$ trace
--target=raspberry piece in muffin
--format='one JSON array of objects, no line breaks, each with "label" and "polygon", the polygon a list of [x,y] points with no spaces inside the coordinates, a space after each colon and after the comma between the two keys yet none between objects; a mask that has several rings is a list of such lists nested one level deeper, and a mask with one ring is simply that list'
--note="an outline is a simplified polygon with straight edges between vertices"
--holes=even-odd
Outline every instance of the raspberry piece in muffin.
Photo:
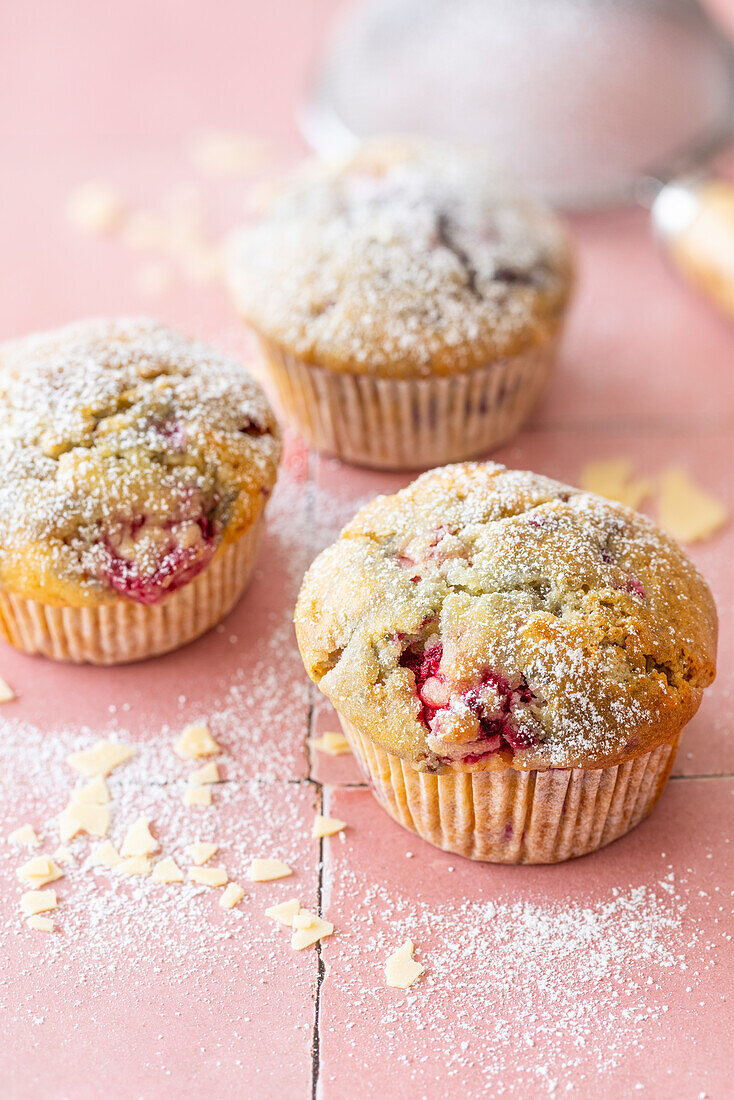
[{"label": "raspberry piece in muffin", "polygon": [[[213,625],[242,590],[251,571],[263,507],[275,481],[281,445],[278,428],[264,395],[242,367],[213,350],[148,320],[89,321],[1,346],[0,355],[0,623],[9,639],[23,648],[81,660],[132,659],[178,645]],[[53,622],[52,608],[65,611],[64,622],[73,629],[72,608],[86,611],[86,626],[71,636]],[[24,599],[28,616],[34,603],[43,609],[48,629],[35,633],[24,623]],[[96,624],[106,640],[102,650],[89,628],[94,615],[115,619],[115,626]],[[142,609],[129,624],[128,637],[112,644],[111,633],[121,634],[127,606]],[[208,589],[206,598],[191,586],[206,572]],[[142,614],[166,604],[164,618]],[[179,593],[180,618],[169,601]]]},{"label": "raspberry piece in muffin", "polygon": [[[360,511],[336,544],[321,554],[306,576],[296,611],[297,636],[307,671],[333,702],[383,801],[396,817],[436,842],[478,858],[534,860],[557,833],[575,855],[623,832],[651,808],[671,767],[680,731],[695,712],[715,672],[716,614],[709,588],[677,544],[645,518],[617,504],[539,476],[490,464],[469,464],[430,471],[396,496],[380,498]],[[571,791],[586,806],[583,830],[563,821],[563,807]],[[495,814],[502,803],[526,822],[506,835],[507,819],[481,824],[482,813]],[[611,783],[618,800],[631,799],[623,815],[612,797],[595,802],[600,785]],[[451,787],[438,812],[432,800],[437,791],[420,775],[437,777],[440,789]],[[564,794],[559,804],[540,796],[549,783]],[[472,790],[473,807],[451,807],[457,790],[465,799]],[[461,775],[472,775],[470,788],[458,787]],[[466,836],[456,824],[462,813],[467,818]],[[404,791],[393,789],[399,775]],[[548,850],[546,858],[566,858]]]}]

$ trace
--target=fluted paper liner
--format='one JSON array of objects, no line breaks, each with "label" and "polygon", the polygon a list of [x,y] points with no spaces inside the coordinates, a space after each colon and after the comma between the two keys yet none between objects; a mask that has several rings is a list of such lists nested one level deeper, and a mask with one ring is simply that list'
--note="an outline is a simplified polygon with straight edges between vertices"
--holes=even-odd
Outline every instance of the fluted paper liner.
[{"label": "fluted paper liner", "polygon": [[173,650],[193,640],[213,627],[233,608],[249,581],[256,561],[262,522],[260,517],[244,534],[221,550],[202,573],[159,604],[148,607],[120,597],[102,604],[83,607],[57,607],[16,595],[0,586],[0,635],[19,649],[59,660],[106,665],[132,662]]},{"label": "fluted paper liner", "polygon": [[377,800],[397,822],[438,847],[475,860],[522,864],[553,863],[588,854],[629,832],[650,813],[663,790],[676,756],[678,738],[645,754],[615,766],[598,769],[564,768],[521,772],[510,768],[497,771],[461,771],[449,768],[441,774],[418,772],[411,764],[375,745],[344,718],[339,719],[353,750],[368,775]]},{"label": "fluted paper liner", "polygon": [[527,351],[491,362],[487,366],[453,375],[402,379],[335,371],[306,363],[269,339],[259,337],[277,400],[285,419],[301,434],[309,445],[350,462],[383,469],[409,469],[426,468],[478,456],[508,441],[521,428],[544,389],[554,358],[559,336],[555,334]]}]

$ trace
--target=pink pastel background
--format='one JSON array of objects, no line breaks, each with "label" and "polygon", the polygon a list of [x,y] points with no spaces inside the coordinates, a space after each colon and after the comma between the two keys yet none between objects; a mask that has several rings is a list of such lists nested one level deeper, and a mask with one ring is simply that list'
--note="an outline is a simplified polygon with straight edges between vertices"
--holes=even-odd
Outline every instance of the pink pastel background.
[{"label": "pink pastel background", "polygon": [[[147,810],[165,847],[176,852],[195,834],[221,842],[220,861],[242,882],[250,856],[280,855],[294,866],[295,878],[266,887],[248,884],[238,915],[222,913],[206,890],[171,895],[136,884],[122,888],[75,865],[59,883],[58,931],[45,940],[18,918],[17,852],[0,841],[0,1094],[4,1098],[308,1098],[485,1096],[612,1098],[731,1097],[731,1033],[734,759],[731,722],[734,529],[691,550],[715,591],[722,621],[719,676],[685,738],[674,777],[655,815],[632,835],[577,864],[548,868],[501,868],[468,864],[433,850],[386,820],[349,757],[334,759],[309,751],[308,738],[334,726],[334,716],[304,680],[289,620],[302,572],[361,500],[407,483],[408,477],[351,470],[290,440],[254,586],[224,626],[181,652],[144,665],[103,671],[59,666],[0,647],[0,673],[19,694],[0,714],[0,838],[28,819],[55,848],[53,817],[63,807],[72,778],[65,753],[110,733],[137,743],[140,754],[111,781],[116,830]],[[148,312],[246,356],[250,344],[221,288],[179,278],[153,299],[138,284],[142,255],[71,227],[64,212],[70,190],[92,178],[113,184],[131,203],[151,207],[184,182],[202,189],[214,233],[239,217],[248,182],[198,176],[186,152],[197,131],[229,130],[270,139],[273,164],[291,162],[303,151],[294,117],[319,43],[339,0],[128,0],[123,4],[2,0],[0,50],[0,339],[93,314]],[[731,470],[734,436],[734,328],[673,277],[649,237],[644,213],[629,209],[576,219],[580,283],[558,377],[530,426],[496,457],[574,482],[586,460],[628,454],[647,475],[676,460],[734,507]],[[192,719],[208,719],[224,750],[215,806],[194,821],[180,802],[184,772],[169,747],[178,729]],[[338,932],[320,949],[297,954],[263,915],[265,906],[295,894],[333,919]],[[427,975],[408,993],[383,987],[383,958],[411,934]],[[318,807],[349,822],[344,840],[310,841],[310,825]]]}]

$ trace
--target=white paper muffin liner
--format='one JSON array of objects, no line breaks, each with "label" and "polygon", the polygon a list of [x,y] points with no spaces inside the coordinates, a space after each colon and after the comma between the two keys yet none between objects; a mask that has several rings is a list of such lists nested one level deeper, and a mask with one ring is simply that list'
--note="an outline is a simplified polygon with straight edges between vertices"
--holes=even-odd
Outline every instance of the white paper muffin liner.
[{"label": "white paper muffin liner", "polygon": [[105,665],[133,662],[173,650],[193,640],[213,627],[233,608],[249,581],[256,561],[262,522],[261,516],[245,533],[218,553],[206,569],[190,582],[156,606],[145,606],[119,596],[103,604],[81,607],[58,607],[16,595],[0,586],[0,635],[17,648],[31,654],[41,654],[57,660]]},{"label": "white paper muffin liner", "polygon": [[559,336],[557,332],[535,347],[511,357],[494,360],[484,367],[448,376],[403,379],[339,372],[306,363],[266,337],[259,338],[269,368],[268,375],[283,417],[300,433],[309,445],[355,464],[384,469],[413,469],[426,468],[481,455],[510,440],[525,422],[545,387],[555,357]]},{"label": "white paper muffin liner", "polygon": [[341,725],[359,762],[367,774],[377,800],[397,822],[438,847],[475,860],[519,864],[553,863],[588,854],[626,834],[650,813],[663,790],[676,756],[678,738],[645,754],[615,766],[598,769],[562,768],[539,771],[517,771],[511,768],[495,771],[462,771],[449,769],[441,774],[420,773],[409,763],[377,746],[340,715]]}]

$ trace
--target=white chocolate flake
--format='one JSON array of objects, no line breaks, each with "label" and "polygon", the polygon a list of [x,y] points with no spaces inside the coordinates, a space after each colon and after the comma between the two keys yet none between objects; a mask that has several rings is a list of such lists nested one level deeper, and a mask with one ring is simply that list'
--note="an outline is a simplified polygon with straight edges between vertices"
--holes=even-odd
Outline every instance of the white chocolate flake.
[{"label": "white chocolate flake", "polygon": [[219,900],[219,906],[224,909],[232,909],[242,900],[245,895],[245,891],[238,883],[230,882],[224,890]]},{"label": "white chocolate flake", "polygon": [[27,918],[26,924],[30,929],[35,931],[50,932],[54,931],[55,926],[53,921],[50,919],[37,914],[34,914]]},{"label": "white chocolate flake", "polygon": [[6,703],[14,700],[16,696],[13,690],[7,682],[0,677],[0,704]]},{"label": "white chocolate flake", "polygon": [[300,911],[300,904],[298,900],[294,898],[285,901],[272,906],[265,910],[265,915],[276,922],[288,927],[293,927],[293,922],[295,917]]},{"label": "white chocolate flake", "polygon": [[37,889],[25,892],[21,897],[20,902],[21,908],[24,914],[31,916],[40,913],[53,910],[57,908],[57,898],[56,891],[52,889],[46,890]]},{"label": "white chocolate flake", "polygon": [[110,797],[109,790],[103,776],[99,774],[83,787],[75,789],[72,793],[71,797],[71,801],[77,803],[100,805],[106,804],[110,802]]},{"label": "white chocolate flake", "polygon": [[32,825],[26,824],[17,828],[10,833],[7,838],[8,842],[14,846],[35,848],[40,846],[41,842]]},{"label": "white chocolate flake", "polygon": [[105,836],[109,829],[111,814],[108,806],[92,803],[77,802],[72,799],[59,818],[59,835],[62,842],[69,841],[81,833],[97,837]]},{"label": "white chocolate flake", "polygon": [[289,876],[293,873],[291,868],[285,863],[279,860],[270,858],[254,858],[251,862],[248,874],[251,881],[258,882],[270,881]]},{"label": "white chocolate flake", "polygon": [[192,806],[207,807],[212,804],[212,794],[210,786],[192,786],[187,788],[183,795],[183,799],[186,805]]},{"label": "white chocolate flake", "polygon": [[676,539],[688,543],[705,540],[713,535],[724,526],[730,516],[726,505],[701,489],[684,470],[672,467],[662,473],[658,506],[658,516],[661,526]]},{"label": "white chocolate flake", "polygon": [[88,778],[107,775],[134,755],[138,750],[133,746],[102,740],[90,748],[67,756],[67,763]]},{"label": "white chocolate flake", "polygon": [[291,939],[291,947],[295,950],[302,950],[333,934],[334,928],[332,923],[307,910],[301,910],[293,918],[293,926],[294,930]]},{"label": "white chocolate flake", "polygon": [[154,881],[167,884],[182,883],[184,880],[184,874],[172,857],[165,857],[157,862],[154,866],[150,877]]},{"label": "white chocolate flake", "polygon": [[159,850],[160,844],[150,831],[148,819],[141,815],[128,830],[120,848],[120,855],[125,858],[147,856]]},{"label": "white chocolate flake", "polygon": [[124,211],[124,206],[118,193],[110,185],[96,181],[90,181],[78,186],[69,196],[67,203],[67,215],[70,222],[76,229],[89,234],[107,235],[116,230],[122,222]]},{"label": "white chocolate flake", "polygon": [[188,777],[188,783],[192,785],[205,785],[218,783],[220,779],[217,762],[211,761],[190,773]]},{"label": "white chocolate flake", "polygon": [[62,877],[64,872],[55,864],[54,860],[46,856],[35,856],[15,872],[20,880],[28,883],[36,887],[41,887]]},{"label": "white chocolate flake", "polygon": [[195,865],[200,866],[206,863],[218,850],[218,845],[214,843],[204,842],[196,842],[187,846],[185,850]]},{"label": "white chocolate flake", "polygon": [[183,759],[196,759],[221,752],[220,747],[211,734],[207,726],[203,725],[193,725],[187,727],[183,730],[174,747],[175,752]]},{"label": "white chocolate flake", "polygon": [[317,815],[313,824],[311,834],[312,838],[317,839],[337,834],[345,828],[347,823],[339,819],[327,817],[320,815]]},{"label": "white chocolate flake", "polygon": [[342,733],[335,731],[327,731],[321,737],[312,739],[310,743],[314,749],[327,755],[336,756],[351,753],[351,748],[347,739]]},{"label": "white chocolate flake", "polygon": [[413,985],[424,972],[425,967],[413,959],[414,945],[410,939],[406,939],[402,945],[387,958],[385,968],[387,986],[406,989]]},{"label": "white chocolate flake", "polygon": [[191,881],[199,885],[205,885],[211,887],[219,887],[223,886],[227,883],[228,877],[227,872],[222,867],[201,867],[193,866],[188,868],[187,873],[187,878]]},{"label": "white chocolate flake", "polygon": [[101,865],[109,867],[117,867],[122,862],[122,858],[112,842],[108,840],[96,845],[93,850],[91,856],[91,861],[93,865]]},{"label": "white chocolate flake", "polygon": [[580,487],[587,491],[623,504],[636,510],[652,491],[652,482],[645,478],[635,479],[633,462],[625,457],[588,462],[583,468],[580,477]]}]

